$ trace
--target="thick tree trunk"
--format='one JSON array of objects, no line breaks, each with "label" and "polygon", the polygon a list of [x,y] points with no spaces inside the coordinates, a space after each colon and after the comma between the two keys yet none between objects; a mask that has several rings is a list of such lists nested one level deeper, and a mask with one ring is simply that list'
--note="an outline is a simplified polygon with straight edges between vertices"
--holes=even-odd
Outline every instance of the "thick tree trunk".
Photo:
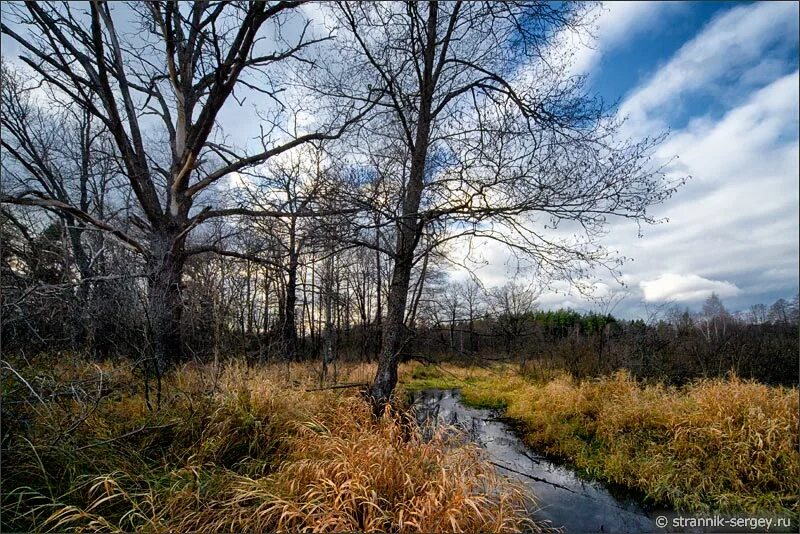
[{"label": "thick tree trunk", "polygon": [[160,375],[175,361],[180,360],[182,353],[181,324],[182,311],[181,290],[181,281],[184,264],[184,259],[181,253],[181,247],[174,236],[167,234],[162,234],[154,237],[152,241],[152,254],[148,263],[148,309],[152,349],[156,371]]},{"label": "thick tree trunk", "polygon": [[413,260],[413,248],[410,257],[397,258],[394,267],[387,306],[386,320],[383,329],[382,349],[378,364],[378,368],[371,392],[374,412],[379,416],[388,402],[397,383],[397,371],[401,350],[404,344],[406,336],[404,319]]},{"label": "thick tree trunk", "polygon": [[387,305],[386,318],[383,328],[382,344],[377,373],[370,392],[374,412],[377,417],[381,415],[397,383],[397,371],[401,350],[406,341],[405,315],[415,251],[422,232],[418,213],[424,184],[423,180],[430,132],[429,106],[424,105],[417,134],[416,148],[412,156],[410,173],[402,208],[402,215],[397,226],[397,237],[395,247],[395,258]]},{"label": "thick tree trunk", "polygon": [[406,341],[405,314],[415,250],[422,234],[423,226],[420,222],[419,211],[424,185],[424,179],[433,117],[432,108],[435,81],[433,76],[436,50],[436,29],[438,5],[431,1],[428,14],[423,74],[420,86],[420,104],[414,142],[411,152],[410,171],[403,198],[402,213],[397,225],[397,234],[393,272],[388,299],[386,322],[383,327],[382,347],[375,379],[370,392],[374,414],[380,417],[397,383],[397,370],[401,350]]}]

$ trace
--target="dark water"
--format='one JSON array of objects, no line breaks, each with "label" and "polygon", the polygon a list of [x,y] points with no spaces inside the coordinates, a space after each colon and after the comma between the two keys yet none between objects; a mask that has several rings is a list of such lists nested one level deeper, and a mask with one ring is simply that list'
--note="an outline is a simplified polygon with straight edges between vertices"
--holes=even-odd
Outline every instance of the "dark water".
[{"label": "dark water", "polygon": [[424,429],[426,423],[448,424],[462,428],[470,438],[485,449],[490,460],[498,467],[498,471],[522,483],[536,496],[540,509],[533,512],[534,518],[549,521],[553,527],[561,527],[566,532],[579,532],[634,533],[659,531],[654,522],[634,499],[615,497],[600,483],[579,478],[576,473],[567,467],[556,464],[537,454],[524,445],[509,426],[496,418],[492,410],[470,408],[459,402],[460,394],[457,390],[426,390],[415,394],[414,403],[417,418]]}]

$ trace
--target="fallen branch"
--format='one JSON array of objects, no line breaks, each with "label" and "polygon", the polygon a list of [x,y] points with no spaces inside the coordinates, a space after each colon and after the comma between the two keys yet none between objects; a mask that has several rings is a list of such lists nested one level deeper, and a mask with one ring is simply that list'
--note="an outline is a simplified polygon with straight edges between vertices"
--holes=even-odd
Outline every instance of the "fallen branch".
[{"label": "fallen branch", "polygon": [[555,483],[549,481],[545,479],[538,477],[513,469],[501,464],[494,462],[489,462],[495,466],[531,479],[535,481],[545,483],[573,493],[577,494],[577,492],[565,486]]},{"label": "fallen branch", "polygon": [[370,385],[367,383],[347,383],[345,384],[339,384],[331,386],[307,389],[304,391],[308,392],[337,389],[351,388],[354,387],[365,387]]}]

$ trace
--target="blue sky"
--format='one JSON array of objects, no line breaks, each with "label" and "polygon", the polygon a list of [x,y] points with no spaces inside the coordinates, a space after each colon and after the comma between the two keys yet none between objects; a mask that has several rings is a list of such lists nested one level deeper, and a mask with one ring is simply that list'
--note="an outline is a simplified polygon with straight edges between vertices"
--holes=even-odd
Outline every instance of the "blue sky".
[{"label": "blue sky", "polygon": [[[794,297],[799,287],[800,223],[798,104],[798,2],[610,2],[598,9],[593,40],[575,43],[571,75],[586,75],[589,89],[611,103],[617,102],[619,115],[627,119],[623,132],[635,137],[657,135],[669,130],[670,136],[656,154],[665,161],[672,161],[669,170],[672,175],[693,177],[674,197],[654,211],[656,216],[669,218],[669,223],[640,229],[626,220],[611,223],[604,245],[633,260],[621,267],[623,288],[607,272],[597,272],[596,295],[625,292],[626,296],[616,313],[630,318],[665,304],[697,309],[714,290],[730,310],[744,310],[754,304]],[[475,272],[487,287],[503,284],[516,269],[509,252],[490,242],[482,248],[487,263]],[[541,295],[541,307],[589,310],[598,307],[562,283]],[[219,121],[243,138],[258,133],[258,121],[248,105],[227,107]],[[17,46],[3,37],[3,55],[9,58],[18,55]],[[317,4],[303,6],[311,17],[319,14]]]},{"label": "blue sky", "polygon": [[[635,18],[628,38],[620,38],[607,47],[599,62],[591,72],[591,88],[610,102],[618,101],[639,84],[643,82],[674,54],[686,42],[696,35],[713,17],[742,4],[735,2],[713,2],[675,3],[642,8],[642,16]],[[601,14],[597,36],[602,39],[603,31],[603,18],[619,18],[619,9],[628,10],[627,6],[622,8],[607,5]]]},{"label": "blue sky", "polygon": [[[590,89],[609,102],[617,102],[619,116],[627,118],[625,132],[634,136],[656,135],[669,130],[670,136],[657,152],[665,161],[677,155],[669,173],[693,177],[674,197],[655,211],[670,222],[644,229],[640,239],[637,226],[621,222],[611,224],[605,245],[634,260],[621,268],[625,288],[598,272],[597,295],[625,292],[627,296],[616,311],[622,316],[637,316],[664,304],[697,309],[714,290],[730,310],[743,310],[756,303],[770,303],[781,297],[790,299],[797,293],[799,280],[798,108],[798,3],[767,2],[749,3],[723,2],[611,2],[598,11],[594,40],[578,47],[573,63],[573,74],[586,74]],[[597,308],[565,286],[554,285],[559,291],[543,293],[542,307],[567,306],[583,310]],[[479,271],[479,277],[489,286],[501,283],[509,276],[509,264],[496,260]],[[499,250],[486,253],[494,259],[503,256]]]}]

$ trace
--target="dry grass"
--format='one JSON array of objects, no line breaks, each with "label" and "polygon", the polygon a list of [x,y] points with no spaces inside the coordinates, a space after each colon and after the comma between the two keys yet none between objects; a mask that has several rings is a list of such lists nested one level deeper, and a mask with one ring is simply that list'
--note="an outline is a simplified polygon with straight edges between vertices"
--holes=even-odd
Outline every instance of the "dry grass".
[{"label": "dry grass", "polygon": [[[202,366],[184,366],[165,378],[162,408],[150,412],[136,380],[126,367],[103,364],[98,368],[62,360],[50,375],[37,366],[19,372],[45,402],[40,402],[20,380],[4,375],[3,394],[20,401],[3,413],[17,423],[3,430],[2,530],[91,532],[288,531],[517,531],[533,527],[526,518],[526,495],[496,474],[475,446],[440,435],[425,443],[413,423],[400,413],[390,413],[381,421],[374,421],[369,408],[354,390],[305,391],[319,385],[316,368],[275,366],[251,368],[233,362],[219,370]],[[364,365],[339,368],[339,381],[365,382],[375,369]],[[57,385],[76,382],[87,385],[85,395],[60,395]],[[101,369],[104,379],[99,395],[92,395]]]},{"label": "dry grass", "polygon": [[800,441],[798,391],[732,378],[698,381],[682,388],[640,383],[624,372],[594,380],[578,381],[564,374],[544,382],[528,380],[510,367],[473,371],[449,367],[441,375],[446,383],[450,372],[459,375],[465,400],[474,405],[506,408],[506,415],[522,423],[525,441],[538,450],[569,460],[590,475],[641,490],[654,502],[667,503],[686,511],[755,512],[788,512],[796,517],[800,511]]},{"label": "dry grass", "polygon": [[185,517],[180,526],[182,530],[196,530],[203,526],[218,531],[270,530],[307,531],[393,531],[404,532],[517,531],[524,526],[524,494],[497,477],[482,459],[477,448],[449,441],[441,434],[424,443],[416,432],[410,432],[407,422],[390,413],[379,423],[374,422],[369,408],[361,399],[347,398],[316,417],[298,423],[296,442],[292,453],[270,477],[258,478],[240,477],[234,485],[232,494],[213,511]]}]

